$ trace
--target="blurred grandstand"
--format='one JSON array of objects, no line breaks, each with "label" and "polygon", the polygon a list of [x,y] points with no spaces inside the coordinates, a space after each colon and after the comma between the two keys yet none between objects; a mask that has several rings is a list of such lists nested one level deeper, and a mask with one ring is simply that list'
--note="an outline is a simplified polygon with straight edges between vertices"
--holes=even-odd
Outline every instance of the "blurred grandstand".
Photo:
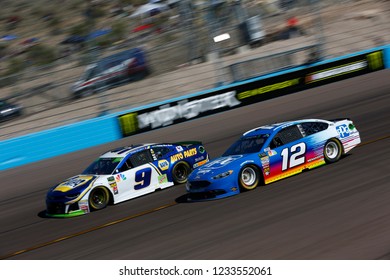
[{"label": "blurred grandstand", "polygon": [[[23,105],[24,117],[1,124],[0,140],[98,116],[104,113],[118,111],[165,99],[179,96],[298,65],[346,54],[390,43],[390,2],[386,0],[231,0],[175,0],[146,2],[141,0],[115,1],[40,0],[36,1],[2,1],[5,8],[1,10],[1,18],[6,24],[2,25],[0,51],[0,98]],[[101,92],[76,101],[71,99],[70,87],[80,76],[88,64],[98,61],[102,57],[133,47],[141,47],[146,50],[152,73],[145,79]],[[225,40],[218,41],[219,35],[227,35]]]}]

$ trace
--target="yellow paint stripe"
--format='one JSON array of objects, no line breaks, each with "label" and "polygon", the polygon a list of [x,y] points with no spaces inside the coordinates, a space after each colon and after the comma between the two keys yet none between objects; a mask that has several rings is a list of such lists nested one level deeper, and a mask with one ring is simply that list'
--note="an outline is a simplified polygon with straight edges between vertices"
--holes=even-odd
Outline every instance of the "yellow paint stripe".
[{"label": "yellow paint stripe", "polygon": [[158,169],[160,168],[158,168],[152,163],[149,164],[157,171],[155,172],[159,172],[158,173],[161,177],[162,174],[160,170]]},{"label": "yellow paint stripe", "polygon": [[95,231],[111,226],[145,215],[155,212],[177,205],[177,202],[172,203],[168,204],[149,210],[144,211],[121,219],[106,223],[92,228],[88,229],[72,234],[62,237],[46,242],[36,245],[26,249],[17,251],[0,257],[1,260],[7,259],[12,257],[18,255],[38,249],[66,240],[86,234]]},{"label": "yellow paint stripe", "polygon": [[384,136],[373,140],[360,143],[357,147],[363,146],[374,143],[379,141],[384,140],[388,138],[390,138],[390,135],[386,135],[388,136]]}]

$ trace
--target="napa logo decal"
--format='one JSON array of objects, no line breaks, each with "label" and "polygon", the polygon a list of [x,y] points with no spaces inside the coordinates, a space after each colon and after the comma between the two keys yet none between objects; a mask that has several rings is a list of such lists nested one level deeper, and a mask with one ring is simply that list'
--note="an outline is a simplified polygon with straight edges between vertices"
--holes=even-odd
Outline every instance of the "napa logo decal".
[{"label": "napa logo decal", "polygon": [[169,167],[169,162],[166,160],[162,160],[158,161],[158,166],[160,169],[160,170],[164,171],[168,169]]},{"label": "napa logo decal", "polygon": [[94,176],[75,176],[60,184],[55,188],[55,192],[56,191],[66,192],[74,188],[78,187],[87,183],[94,179]]},{"label": "napa logo decal", "polygon": [[347,137],[351,134],[350,133],[348,126],[345,124],[339,126],[337,126],[336,129],[342,139],[343,138]]}]

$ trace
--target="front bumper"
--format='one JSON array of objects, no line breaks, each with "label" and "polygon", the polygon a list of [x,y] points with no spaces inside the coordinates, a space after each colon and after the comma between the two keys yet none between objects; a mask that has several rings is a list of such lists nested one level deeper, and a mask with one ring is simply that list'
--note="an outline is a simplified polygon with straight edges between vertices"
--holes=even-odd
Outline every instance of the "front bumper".
[{"label": "front bumper", "polygon": [[90,212],[89,210],[89,206],[87,202],[83,201],[76,202],[72,204],[67,204],[63,202],[53,201],[46,201],[46,216],[51,217],[60,218],[73,217],[83,215]]},{"label": "front bumper", "polygon": [[213,180],[213,182],[202,180],[198,180],[188,181],[186,187],[188,194],[188,201],[194,201],[211,200],[223,198],[232,196],[240,193],[238,185],[231,180],[227,179],[219,179],[217,180]]}]

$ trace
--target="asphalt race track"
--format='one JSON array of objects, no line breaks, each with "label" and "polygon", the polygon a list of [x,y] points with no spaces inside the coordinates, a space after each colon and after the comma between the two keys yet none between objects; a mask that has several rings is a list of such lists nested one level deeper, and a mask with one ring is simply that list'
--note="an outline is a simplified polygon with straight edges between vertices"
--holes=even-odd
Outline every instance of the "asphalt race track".
[{"label": "asphalt race track", "polygon": [[[127,138],[110,144],[25,166],[0,172],[0,259],[6,259],[172,259],[354,259],[390,259],[390,162],[389,158],[390,130],[390,70],[379,72],[351,79],[216,115]],[[331,118],[350,117],[360,131],[363,143],[335,164],[327,165],[230,198],[210,202],[183,203],[179,198],[186,193],[184,184],[76,218],[66,219],[50,219],[42,216],[45,206],[45,194],[49,187],[62,180],[79,173],[100,154],[111,148],[132,143],[147,142],[163,142],[185,140],[201,140],[213,158],[222,153],[242,132],[261,125],[287,120],[306,118]]]}]

